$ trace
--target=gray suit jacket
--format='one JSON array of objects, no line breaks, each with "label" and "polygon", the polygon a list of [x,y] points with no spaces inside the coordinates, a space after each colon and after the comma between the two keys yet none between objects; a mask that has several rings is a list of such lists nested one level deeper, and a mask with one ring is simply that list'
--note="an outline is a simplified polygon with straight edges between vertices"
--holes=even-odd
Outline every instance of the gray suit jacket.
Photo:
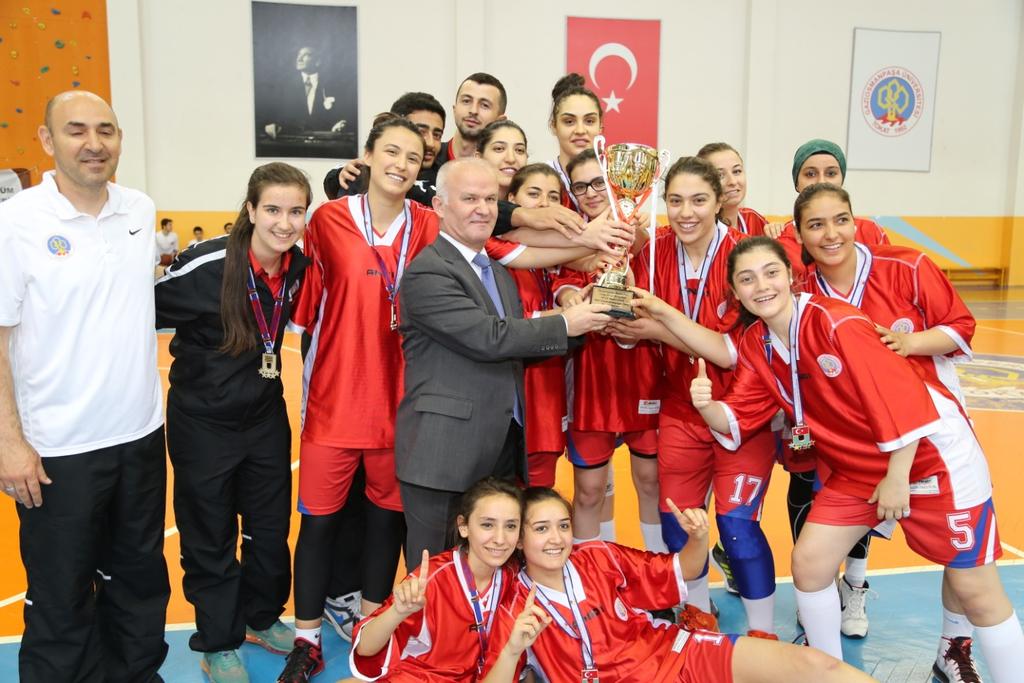
[{"label": "gray suit jacket", "polygon": [[[492,268],[507,317],[501,320],[478,275],[453,245],[441,236],[412,260],[401,281],[400,296],[405,374],[405,392],[397,412],[395,454],[398,480],[433,489],[461,492],[494,470],[512,418],[514,390],[523,404],[523,358],[566,354],[570,344],[562,316],[524,319],[514,280],[501,265],[492,260]],[[525,453],[521,455],[518,470],[526,481]]]}]

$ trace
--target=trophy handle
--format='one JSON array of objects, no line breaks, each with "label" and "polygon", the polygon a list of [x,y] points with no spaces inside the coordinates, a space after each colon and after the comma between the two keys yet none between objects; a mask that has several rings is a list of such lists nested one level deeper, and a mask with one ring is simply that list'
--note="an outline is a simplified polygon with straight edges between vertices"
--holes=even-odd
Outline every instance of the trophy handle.
[{"label": "trophy handle", "polygon": [[658,155],[659,166],[654,180],[650,211],[650,232],[648,244],[649,282],[648,290],[653,294],[655,290],[655,247],[657,228],[657,222],[658,196],[656,188],[666,175],[671,161],[671,155],[669,149],[661,149]]},{"label": "trophy handle", "polygon": [[658,153],[659,165],[658,170],[655,176],[654,184],[655,184],[661,181],[666,174],[670,166],[671,156],[669,149],[663,149]]},{"label": "trophy handle", "polygon": [[593,141],[593,149],[606,186],[606,192],[610,207],[612,217],[617,220],[623,220],[619,213],[609,180],[607,158],[605,153],[606,141],[604,135],[596,135]]}]

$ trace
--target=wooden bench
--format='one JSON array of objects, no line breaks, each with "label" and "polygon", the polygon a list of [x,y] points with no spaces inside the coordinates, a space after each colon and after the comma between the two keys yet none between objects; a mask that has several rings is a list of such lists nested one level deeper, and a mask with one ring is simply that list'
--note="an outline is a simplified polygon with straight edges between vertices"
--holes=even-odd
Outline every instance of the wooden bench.
[{"label": "wooden bench", "polygon": [[993,286],[1006,287],[1006,269],[999,267],[993,267],[991,268],[948,268],[942,269],[951,282],[966,284],[978,284],[987,283]]}]

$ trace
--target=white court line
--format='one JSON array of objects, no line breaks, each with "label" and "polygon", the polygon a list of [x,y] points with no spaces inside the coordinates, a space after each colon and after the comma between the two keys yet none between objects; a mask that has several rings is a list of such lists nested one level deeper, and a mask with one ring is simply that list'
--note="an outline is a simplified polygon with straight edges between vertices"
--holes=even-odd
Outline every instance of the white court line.
[{"label": "white court line", "polygon": [[1020,336],[1024,336],[1024,332],[1021,332],[999,328],[986,326],[982,325],[977,325],[975,329],[981,329],[1013,335]]},{"label": "white court line", "polygon": [[282,349],[290,351],[295,353],[299,353],[301,356],[301,351],[298,349],[286,345],[282,345]]},{"label": "white court line", "polygon": [[1004,542],[1000,542],[1003,549],[1024,559],[1024,550],[1022,550]]}]

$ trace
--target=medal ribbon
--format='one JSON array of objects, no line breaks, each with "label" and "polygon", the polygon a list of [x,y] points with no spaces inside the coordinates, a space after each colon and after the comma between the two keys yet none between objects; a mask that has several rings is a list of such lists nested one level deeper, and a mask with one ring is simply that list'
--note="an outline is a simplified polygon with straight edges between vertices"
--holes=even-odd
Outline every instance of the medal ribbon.
[{"label": "medal ribbon", "polygon": [[689,295],[686,284],[687,266],[689,260],[681,241],[676,240],[677,260],[684,313],[692,320],[696,322],[703,299],[709,271],[719,248],[724,238],[726,230],[723,225],[717,225],[698,272],[698,288],[692,310],[689,299]]},{"label": "medal ribbon", "polygon": [[858,263],[853,288],[848,297],[842,296],[829,285],[819,269],[815,269],[817,280],[820,288],[826,296],[845,301],[858,308],[861,306],[866,286],[873,264],[873,256],[867,247],[859,243],[854,243]]},{"label": "medal ribbon", "polygon": [[488,618],[485,625],[479,597],[476,588],[475,579],[463,553],[456,549],[455,554],[459,557],[456,566],[464,585],[464,594],[474,614],[475,629],[479,640],[480,652],[478,659],[478,673],[482,674],[488,646],[489,635],[497,608],[500,595],[502,580],[502,573],[500,569],[495,571],[491,584],[488,603],[490,607]]},{"label": "medal ribbon", "polygon": [[557,157],[549,163],[558,174],[561,180],[565,192],[578,213],[583,215],[583,212],[578,201],[575,196],[571,191],[570,186],[570,181],[558,158]]},{"label": "medal ribbon", "polygon": [[403,233],[397,265],[397,270],[393,278],[379,252],[375,247],[375,236],[372,225],[372,217],[365,193],[360,199],[363,216],[364,229],[367,242],[378,262],[380,272],[389,302],[394,307],[397,303],[397,297],[402,277],[404,273],[412,230],[411,214],[408,201],[405,201]]},{"label": "medal ribbon", "polygon": [[545,268],[532,268],[530,271],[536,281],[541,297],[541,311],[547,311],[552,310],[554,303],[554,296],[551,287],[551,277],[549,271]]},{"label": "medal ribbon", "polygon": [[[570,560],[563,569],[563,580],[566,590],[566,594],[575,624],[575,628],[568,623],[546,595],[542,587],[537,584],[536,598],[551,616],[557,625],[571,637],[580,641],[581,656],[583,661],[584,670],[596,671],[593,655],[592,643],[572,587],[573,583],[569,572]],[[524,570],[520,570],[519,579],[528,589],[535,585]]]},{"label": "medal ribbon", "polygon": [[248,293],[265,350],[266,354],[273,354],[275,342],[280,329],[280,324],[287,278],[284,277],[274,300],[274,308],[272,316],[272,326],[274,331],[272,336],[268,326],[258,296],[253,270],[250,265],[248,272]]}]

